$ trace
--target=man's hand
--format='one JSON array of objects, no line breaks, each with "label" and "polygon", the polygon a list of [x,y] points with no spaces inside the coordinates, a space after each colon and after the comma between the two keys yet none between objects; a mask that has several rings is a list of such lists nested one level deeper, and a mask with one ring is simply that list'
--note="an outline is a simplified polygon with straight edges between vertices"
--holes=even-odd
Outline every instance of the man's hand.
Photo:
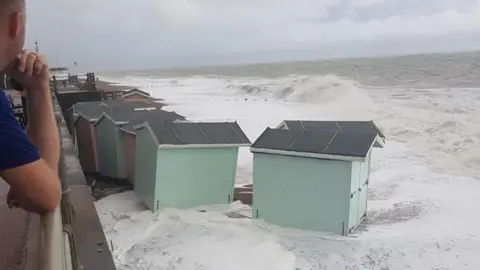
[{"label": "man's hand", "polygon": [[20,83],[27,89],[36,89],[48,86],[49,82],[49,69],[45,58],[37,53],[32,51],[24,50],[17,58],[14,62],[10,64],[6,71],[7,75],[14,78]]}]

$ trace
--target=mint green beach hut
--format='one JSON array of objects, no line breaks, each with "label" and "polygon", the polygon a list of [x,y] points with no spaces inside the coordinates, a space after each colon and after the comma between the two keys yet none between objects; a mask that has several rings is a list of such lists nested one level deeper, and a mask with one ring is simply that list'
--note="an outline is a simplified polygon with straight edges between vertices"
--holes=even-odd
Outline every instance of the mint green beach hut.
[{"label": "mint green beach hut", "polygon": [[130,183],[134,184],[135,180],[135,176],[134,172],[135,168],[135,138],[136,136],[134,127],[140,124],[145,123],[158,123],[173,122],[177,120],[185,120],[185,118],[177,113],[168,111],[160,110],[154,110],[146,114],[136,118],[132,120],[127,124],[124,125],[120,128],[122,136],[124,155],[126,163],[127,171],[127,179]]},{"label": "mint green beach hut", "polygon": [[370,160],[374,145],[383,145],[385,139],[380,137],[378,132],[361,132],[343,131],[339,129],[287,129],[280,126],[275,129],[267,128],[252,145],[251,150],[253,154],[253,217],[281,226],[309,230],[329,232],[341,235],[347,236],[366,218]]},{"label": "mint green beach hut", "polygon": [[111,107],[108,111],[103,113],[94,124],[97,138],[97,145],[98,167],[100,175],[115,179],[127,179],[127,170],[125,160],[122,137],[120,129],[123,125],[127,124],[132,120],[143,115],[148,114],[148,111],[144,110],[133,109],[129,107]]},{"label": "mint green beach hut", "polygon": [[249,140],[236,122],[231,123],[227,122],[219,123],[199,123],[183,121],[178,121],[171,123],[145,123],[135,126],[136,139],[135,154],[135,181],[134,190],[139,199],[153,212],[166,207],[179,208],[188,208],[205,205],[232,203],[235,180],[239,147],[250,146]]}]

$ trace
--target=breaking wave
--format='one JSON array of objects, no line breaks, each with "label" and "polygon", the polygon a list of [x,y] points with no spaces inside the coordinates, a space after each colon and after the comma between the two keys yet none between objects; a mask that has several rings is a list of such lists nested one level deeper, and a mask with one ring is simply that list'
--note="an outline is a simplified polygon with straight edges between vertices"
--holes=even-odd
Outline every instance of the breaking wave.
[{"label": "breaking wave", "polygon": [[236,85],[235,86],[229,85],[228,88],[236,87],[243,94],[254,96],[261,96],[267,98],[292,102],[311,104],[354,101],[357,103],[371,103],[371,100],[367,93],[364,92],[359,83],[333,75],[326,75],[324,76],[292,76],[263,83],[259,82]]},{"label": "breaking wave", "polygon": [[[201,106],[186,114],[208,115],[211,119],[216,115],[224,115],[228,110],[231,119],[239,119],[245,122],[249,118],[244,109],[236,116],[231,104],[221,108],[222,113],[218,114],[218,107],[229,100],[245,101],[252,113],[256,110],[263,111],[272,106],[283,106],[282,102],[291,103],[279,112],[264,115],[265,118],[271,118],[278,122],[279,117],[311,119],[364,120],[374,120],[382,129],[389,139],[404,143],[415,148],[414,155],[423,157],[438,170],[451,172],[459,170],[463,172],[467,169],[480,180],[480,172],[476,169],[480,163],[478,155],[480,148],[480,135],[478,121],[478,100],[480,100],[480,91],[473,89],[411,89],[388,87],[368,87],[349,79],[333,75],[293,76],[271,78],[221,77],[213,78],[202,76],[161,78],[157,77],[139,77],[131,76],[115,81],[142,88],[157,97],[179,104],[193,102],[197,104],[211,104],[215,97],[216,106]],[[252,127],[251,136],[257,136],[261,130]],[[453,154],[457,159],[450,159]],[[241,106],[240,102],[234,106]]]}]

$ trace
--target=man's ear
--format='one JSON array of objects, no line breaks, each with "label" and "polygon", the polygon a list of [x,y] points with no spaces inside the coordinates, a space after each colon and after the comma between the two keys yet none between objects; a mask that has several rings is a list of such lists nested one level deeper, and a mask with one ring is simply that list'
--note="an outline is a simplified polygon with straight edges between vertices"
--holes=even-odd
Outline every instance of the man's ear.
[{"label": "man's ear", "polygon": [[10,14],[9,19],[8,33],[11,38],[17,38],[21,33],[22,26],[23,22],[23,14],[20,12],[14,12]]}]

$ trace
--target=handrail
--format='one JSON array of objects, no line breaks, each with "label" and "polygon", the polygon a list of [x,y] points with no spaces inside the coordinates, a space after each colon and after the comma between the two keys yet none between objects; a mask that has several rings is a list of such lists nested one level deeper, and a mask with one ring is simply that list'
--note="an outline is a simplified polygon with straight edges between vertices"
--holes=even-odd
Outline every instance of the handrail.
[{"label": "handrail", "polygon": [[57,207],[55,211],[42,216],[41,222],[42,230],[40,242],[40,248],[41,254],[39,258],[40,262],[39,263],[41,270],[66,270],[72,268],[66,265],[66,250],[65,243],[69,239],[64,239],[64,235],[60,207]]},{"label": "handrail", "polygon": [[[38,258],[39,262],[40,270],[72,270],[73,268],[70,243],[70,240],[67,233],[65,233],[63,228],[62,209],[63,205],[59,204],[54,212],[48,213],[41,217],[41,229],[39,245],[40,255]],[[63,181],[65,165],[64,162],[63,150],[61,149],[62,153],[59,162],[59,169],[58,174],[63,188],[65,187]],[[57,117],[57,128],[59,129],[60,143],[62,143],[60,129],[61,117]]]}]

